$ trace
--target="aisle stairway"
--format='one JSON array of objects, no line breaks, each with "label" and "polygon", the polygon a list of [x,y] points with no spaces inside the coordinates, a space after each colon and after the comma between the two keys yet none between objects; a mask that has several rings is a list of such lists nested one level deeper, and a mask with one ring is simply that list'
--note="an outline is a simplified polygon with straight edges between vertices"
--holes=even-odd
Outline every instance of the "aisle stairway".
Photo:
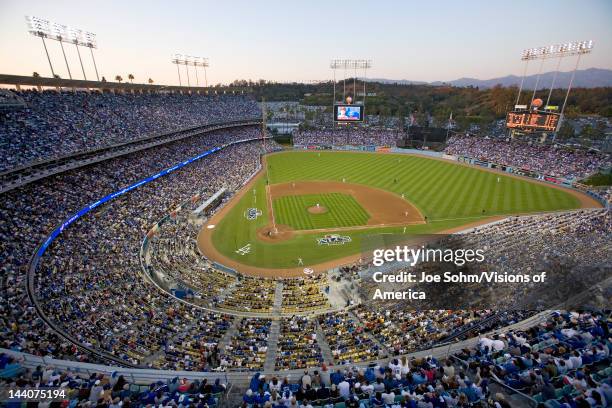
[{"label": "aisle stairway", "polygon": [[327,365],[334,364],[334,361],[330,346],[327,341],[319,322],[315,319],[316,327],[316,333],[317,341],[321,350],[323,358]]},{"label": "aisle stairway", "polygon": [[276,357],[278,348],[278,342],[280,334],[280,321],[277,319],[273,319],[271,323],[269,336],[268,337],[268,345],[265,363],[264,364],[264,371],[270,371],[274,370],[275,366]]},{"label": "aisle stairway", "polygon": [[231,325],[226,332],[222,338],[219,343],[219,348],[223,351],[230,342],[232,338],[236,333],[242,319],[238,317],[233,320],[233,321]]},{"label": "aisle stairway", "polygon": [[276,284],[274,297],[273,310],[273,314],[278,316],[281,312],[282,308],[283,288],[284,284],[280,281],[279,280]]}]

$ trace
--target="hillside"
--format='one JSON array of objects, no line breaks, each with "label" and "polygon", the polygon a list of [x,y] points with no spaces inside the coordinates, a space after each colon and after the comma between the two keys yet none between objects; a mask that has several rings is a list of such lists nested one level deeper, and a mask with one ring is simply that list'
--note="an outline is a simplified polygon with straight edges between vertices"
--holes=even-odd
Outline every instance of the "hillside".
[{"label": "hillside", "polygon": [[[440,81],[428,82],[408,80],[403,79],[399,80],[379,78],[373,78],[369,81],[391,84],[394,83],[402,85],[414,85],[425,84],[437,86],[445,85],[449,85],[457,87],[468,87],[491,88],[499,84],[504,87],[515,86],[519,86],[521,81],[521,77],[514,75],[507,75],[507,76],[489,79],[465,78],[461,78],[449,81]],[[573,87],[582,88],[612,87],[612,70],[608,69],[592,68],[577,71],[574,80]],[[541,76],[538,85],[538,89],[547,89],[551,86],[555,71],[543,73]],[[558,72],[555,82],[555,87],[559,87],[566,88],[570,82],[571,72]],[[537,81],[537,74],[525,76],[524,89],[533,89]]]}]

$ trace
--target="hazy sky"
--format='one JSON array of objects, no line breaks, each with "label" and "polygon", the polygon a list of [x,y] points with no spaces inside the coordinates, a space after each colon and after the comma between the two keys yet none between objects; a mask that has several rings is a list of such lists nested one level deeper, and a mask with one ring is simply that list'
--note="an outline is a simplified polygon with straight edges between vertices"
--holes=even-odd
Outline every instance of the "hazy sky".
[{"label": "hazy sky", "polygon": [[[228,82],[238,78],[284,81],[328,80],[333,76],[328,63],[332,57],[371,58],[374,66],[369,72],[368,77],[432,81],[472,77],[483,79],[522,73],[520,54],[523,49],[575,40],[594,40],[594,52],[582,60],[581,67],[612,68],[612,0],[471,1],[467,0],[445,1],[428,0],[412,1],[351,1],[245,1],[150,1],[132,0],[126,1],[0,0],[0,73],[31,75],[34,70],[45,76],[51,76],[41,40],[27,33],[24,15],[29,14],[96,33],[99,47],[95,52],[99,72],[110,80],[116,75],[134,74],[138,83],[151,77],[159,84],[178,84],[176,66],[170,63],[171,55],[177,53],[208,57],[211,65],[208,71],[209,83]],[[64,78],[68,77],[59,45],[56,41],[47,41],[56,72]],[[80,79],[82,75],[74,46],[68,45],[66,49],[73,76]],[[89,79],[95,76],[88,50],[81,50]],[[571,70],[574,62],[568,59],[562,64],[561,70]],[[545,71],[554,70],[555,62],[549,60],[544,67]],[[532,64],[530,73],[537,72],[537,65]]]}]

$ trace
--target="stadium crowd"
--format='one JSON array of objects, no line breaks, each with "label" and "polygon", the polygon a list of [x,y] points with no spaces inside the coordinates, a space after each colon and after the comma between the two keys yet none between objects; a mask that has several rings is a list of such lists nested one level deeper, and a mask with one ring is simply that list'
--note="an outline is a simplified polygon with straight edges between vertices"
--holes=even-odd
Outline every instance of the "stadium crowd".
[{"label": "stadium crowd", "polygon": [[556,145],[539,145],[517,140],[496,139],[483,137],[458,135],[449,139],[445,152],[452,155],[463,156],[491,162],[515,168],[522,169],[557,177],[565,177],[569,179],[581,179],[597,171],[601,168],[609,168],[612,164],[612,159],[609,155],[592,151],[572,149]]},{"label": "stadium crowd", "polygon": [[283,282],[282,303],[282,311],[285,313],[292,313],[310,311],[324,310],[330,306],[329,301],[323,292],[322,285],[326,285],[327,279],[327,274],[323,273],[313,277],[305,279],[300,279],[286,280]]},{"label": "stadium crowd", "polygon": [[276,358],[276,370],[291,369],[297,369],[320,366],[323,362],[322,354],[317,339],[315,321],[302,316],[293,316],[293,317],[282,320],[278,345],[278,352]]},{"label": "stadium crowd", "polygon": [[[15,390],[36,388],[42,390],[64,389],[65,395],[54,402],[27,403],[28,406],[56,406],[118,408],[155,406],[176,407],[197,406],[203,408],[210,408],[218,406],[221,399],[227,391],[227,385],[219,379],[210,382],[206,379],[190,381],[185,378],[181,379],[177,378],[167,381],[157,381],[147,385],[140,385],[115,372],[110,375],[95,372],[87,375],[77,372],[61,370],[48,366],[38,366],[33,369],[27,369],[22,366],[22,361],[3,353],[0,356],[0,387],[10,387]],[[10,402],[5,405],[11,407],[20,407],[22,402]]]},{"label": "stadium crowd", "polygon": [[[201,335],[199,349],[208,349],[216,347],[227,326],[227,318],[218,314],[204,314],[199,309],[183,311],[181,305],[169,298],[164,298],[160,293],[148,291],[148,285],[140,279],[130,280],[125,276],[137,276],[140,267],[137,256],[141,240],[150,225],[181,202],[175,197],[187,199],[196,191],[216,191],[223,187],[231,191],[239,187],[258,165],[261,143],[253,142],[247,145],[234,146],[177,173],[141,187],[126,198],[110,203],[103,213],[84,218],[71,227],[70,234],[59,243],[51,246],[38,271],[37,280],[38,297],[50,316],[82,342],[92,342],[94,346],[138,364],[145,362],[147,356],[153,355],[163,347],[173,343],[173,336],[199,324],[199,330],[194,332],[194,336]],[[151,335],[145,338],[139,334],[147,330]]]},{"label": "stadium crowd", "polygon": [[[317,369],[307,369],[296,379],[262,375],[259,371],[253,375],[240,405],[245,408],[336,407],[380,408],[459,407],[507,408],[531,398],[539,407],[596,408],[609,406],[612,399],[612,365],[610,359],[610,322],[607,315],[587,312],[554,312],[538,323],[482,337],[473,345],[464,347],[445,360],[439,360],[431,356],[416,358],[392,358],[385,362],[365,367],[350,365],[332,368],[323,364]],[[18,389],[29,387],[47,388],[60,386],[68,391],[64,401],[71,406],[129,407],[158,406],[185,407],[190,406],[215,407],[226,391],[227,385],[220,381],[175,379],[155,382],[148,385],[137,385],[117,373],[106,375],[94,373],[86,376],[48,366],[25,369],[21,360],[0,353],[0,384]]]},{"label": "stadium crowd", "polygon": [[257,370],[263,369],[266,357],[268,346],[268,339],[270,332],[271,320],[267,319],[250,318],[246,318],[241,320],[237,328],[237,333],[233,335],[228,345],[226,345],[226,352],[221,364],[222,368],[227,368]]},{"label": "stadium crowd", "polygon": [[150,272],[164,277],[165,290],[185,290],[185,296],[192,302],[208,306],[215,304],[220,299],[220,295],[236,282],[236,277],[230,275],[217,269],[206,259],[197,252],[195,237],[197,237],[198,230],[196,226],[190,223],[183,214],[179,213],[160,227],[157,234],[149,240],[150,263],[148,267]]},{"label": "stadium crowd", "polygon": [[[577,304],[589,304],[594,307],[605,307],[606,290],[610,290],[605,283],[610,271],[610,233],[612,226],[611,212],[607,209],[583,209],[568,212],[512,217],[493,223],[474,228],[467,233],[450,235],[429,243],[430,249],[453,249],[478,248],[483,251],[484,262],[468,264],[461,269],[445,263],[435,262],[420,262],[412,268],[400,263],[395,266],[394,273],[410,271],[418,276],[422,273],[439,274],[449,271],[456,273],[473,274],[482,271],[495,271],[499,276],[534,275],[546,271],[546,280],[537,285],[519,280],[504,282],[502,286],[494,282],[468,282],[441,284],[424,283],[420,282],[415,284],[376,283],[367,272],[361,279],[360,290],[363,298],[372,299],[375,289],[396,291],[410,289],[429,293],[425,301],[412,301],[409,309],[448,309],[460,307],[470,309],[474,308],[503,310],[518,309],[528,310],[550,308],[574,298]],[[393,300],[374,300],[373,307],[377,310],[395,310],[398,303]],[[604,287],[596,289],[602,282]]]},{"label": "stadium crowd", "polygon": [[529,395],[538,403],[546,402],[546,406],[583,407],[604,407],[612,405],[612,366],[610,362],[610,324],[608,316],[596,313],[556,312],[544,324],[519,331],[512,331],[493,338],[484,337],[480,340],[477,348],[464,350],[456,356],[466,362],[479,378],[493,378]]},{"label": "stadium crowd", "polygon": [[319,316],[318,321],[320,325],[331,350],[333,358],[337,364],[347,364],[377,359],[386,356],[386,351],[366,332],[364,328],[351,312],[342,311],[340,312],[334,312]]},{"label": "stadium crowd", "polygon": [[354,312],[364,324],[366,332],[370,333],[382,344],[395,355],[406,354],[444,341],[459,330],[465,330],[495,314],[493,311],[447,310],[430,310],[424,311],[402,310],[384,310],[374,309],[364,304],[357,307]]},{"label": "stadium crowd", "polygon": [[50,159],[129,141],[143,137],[216,122],[260,117],[260,111],[254,99],[243,95],[210,95],[163,93],[141,94],[122,93],[34,91],[11,91],[26,103],[26,108],[0,113],[0,172],[31,162]]},{"label": "stadium crowd", "polygon": [[394,130],[359,128],[348,128],[346,129],[331,129],[309,130],[299,131],[294,133],[293,140],[295,145],[320,145],[335,146],[346,145],[363,146],[367,145],[395,147],[398,136],[398,132]]},{"label": "stadium crowd", "polygon": [[[609,407],[612,396],[612,367],[609,354],[609,318],[603,314],[555,312],[541,323],[526,329],[515,329],[493,337],[482,337],[475,346],[466,347],[444,362],[430,356],[422,358],[392,358],[387,363],[370,366],[366,368],[349,365],[333,370],[324,365],[320,371],[307,371],[295,382],[255,374],[243,398],[243,408],[260,407],[282,408],[289,407],[354,407],[359,408],[382,407],[398,408],[435,407],[483,407],[508,408],[517,403],[528,404],[524,397],[516,397],[516,390],[526,393],[541,407]],[[515,391],[494,392],[501,389],[497,383],[506,384]]]},{"label": "stadium crowd", "polygon": [[[66,329],[86,344],[118,354],[127,361],[140,361],[143,354],[153,357],[161,349],[169,347],[165,334],[176,333],[187,325],[208,321],[215,327],[205,327],[203,333],[211,332],[217,340],[228,323],[221,317],[218,327],[216,316],[207,321],[196,308],[185,311],[157,292],[152,292],[139,275],[138,252],[139,243],[151,225],[177,205],[197,192],[205,196],[224,186],[234,190],[259,166],[260,143],[249,143],[231,147],[142,187],[94,212],[70,227],[70,234],[64,234],[62,241],[51,246],[43,259],[37,278],[38,295],[52,319],[57,318]],[[162,146],[48,178],[43,182],[32,183],[3,195],[0,205],[3,221],[0,227],[2,263],[2,291],[0,341],[3,347],[40,355],[50,355],[88,360],[84,353],[58,336],[40,320],[25,293],[25,281],[29,259],[36,247],[51,230],[85,205],[144,177],[197,154],[209,147],[258,135],[256,127],[211,133],[191,138],[178,145]],[[152,330],[152,335],[146,338],[140,337],[137,329]],[[137,275],[138,279],[125,279]],[[141,303],[148,298],[149,304]]]}]

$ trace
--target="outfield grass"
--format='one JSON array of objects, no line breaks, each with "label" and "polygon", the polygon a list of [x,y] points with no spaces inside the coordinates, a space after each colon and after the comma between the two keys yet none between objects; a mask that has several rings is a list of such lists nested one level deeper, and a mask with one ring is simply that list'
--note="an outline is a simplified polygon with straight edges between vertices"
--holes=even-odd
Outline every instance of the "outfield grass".
[{"label": "outfield grass", "polygon": [[[366,224],[370,216],[359,204],[353,197],[347,194],[335,193],[326,193],[322,194],[293,195],[276,198],[273,203],[274,214],[277,224],[281,224],[290,226],[296,230],[303,230],[327,228],[360,226]],[[308,212],[308,208],[318,205],[325,207],[326,212],[321,214],[313,214]]]},{"label": "outfield grass", "polygon": [[[341,232],[352,237],[351,243],[335,246],[319,246],[316,241],[322,234],[305,232],[295,233],[291,239],[280,242],[262,242],[257,237],[257,229],[268,224],[267,203],[265,192],[266,179],[262,177],[254,186],[255,192],[248,192],[214,229],[212,240],[217,249],[227,256],[244,264],[274,268],[297,267],[297,258],[301,258],[306,266],[332,260],[367,250],[369,246],[378,244],[388,234],[413,234],[434,233],[467,224],[489,216],[572,209],[580,206],[578,199],[564,191],[521,179],[502,175],[448,162],[421,157],[378,154],[334,152],[285,152],[268,156],[268,177],[271,184],[305,180],[347,181],[384,189],[406,197],[427,217],[427,224],[404,227],[375,228]],[[258,207],[264,215],[255,220],[249,221],[243,216],[248,207]],[[251,253],[243,256],[234,252],[239,248],[250,243],[252,247]]]},{"label": "outfield grass", "polygon": [[491,215],[558,210],[576,208],[580,205],[575,197],[561,190],[520,179],[439,160],[416,156],[343,152],[290,152],[281,154],[276,154],[268,156],[269,176],[271,184],[302,180],[329,180],[363,184],[401,194],[418,207],[429,220],[479,216]]}]

